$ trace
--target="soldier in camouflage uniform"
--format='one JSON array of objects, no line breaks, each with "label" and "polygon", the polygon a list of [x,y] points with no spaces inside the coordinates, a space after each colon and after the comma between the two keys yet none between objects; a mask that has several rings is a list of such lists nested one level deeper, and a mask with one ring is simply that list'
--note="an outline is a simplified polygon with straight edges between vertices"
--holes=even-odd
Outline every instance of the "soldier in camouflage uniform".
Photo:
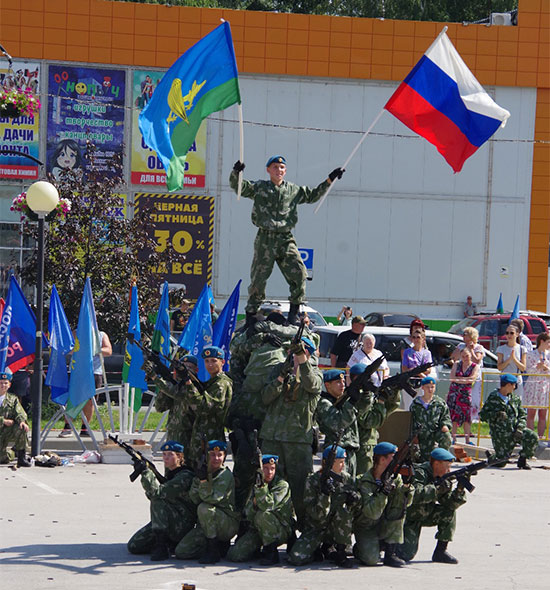
[{"label": "soldier in camouflage uniform", "polygon": [[250,560],[262,549],[261,554],[260,565],[273,565],[279,563],[278,546],[288,541],[292,533],[293,521],[293,510],[288,483],[276,473],[278,457],[274,455],[262,455],[262,476],[258,475],[258,479],[251,492],[247,501],[244,513],[247,525],[246,531],[229,550],[227,557],[230,561],[241,562]]},{"label": "soldier in camouflage uniform", "polygon": [[421,381],[421,387],[423,391],[423,397],[415,397],[409,408],[411,413],[411,426],[413,433],[418,431],[419,451],[419,461],[425,461],[429,459],[431,451],[437,446],[446,449],[451,447],[452,439],[450,431],[452,427],[448,406],[445,401],[435,396],[436,382],[432,376],[426,376]]},{"label": "soldier in camouflage uniform", "polygon": [[[298,220],[297,205],[304,203],[313,203],[319,200],[336,178],[341,178],[344,170],[338,168],[331,172],[328,178],[315,188],[301,187],[284,180],[286,172],[286,159],[282,156],[272,156],[266,165],[270,180],[260,180],[253,182],[242,180],[242,196],[253,200],[252,223],[259,228],[254,245],[254,256],[251,268],[251,282],[248,292],[248,302],[246,308],[248,326],[265,298],[266,284],[276,262],[290,288],[290,299],[289,323],[293,323],[305,296],[305,285],[307,273],[296,244],[292,231]],[[231,188],[237,192],[239,174],[246,166],[238,160],[234,166],[229,179]]]},{"label": "soldier in camouflage uniform", "polygon": [[166,482],[161,484],[147,467],[147,463],[141,462],[135,468],[141,472],[141,483],[150,502],[150,509],[151,521],[132,536],[127,545],[129,552],[135,554],[144,554],[151,553],[151,561],[159,561],[168,559],[174,548],[185,535],[194,527],[196,520],[196,506],[190,499],[189,493],[194,475],[193,471],[184,465],[183,446],[175,441],[168,441],[161,446],[163,454],[163,460],[166,470]]},{"label": "soldier in camouflage uniform", "polygon": [[374,467],[367,473],[363,474],[358,484],[362,498],[361,511],[354,521],[353,530],[356,541],[354,548],[354,556],[366,565],[373,566],[378,563],[382,544],[385,552],[383,564],[393,567],[400,567],[404,565],[404,561],[395,555],[396,545],[402,544],[404,540],[403,531],[406,509],[412,503],[414,488],[409,484],[404,484],[400,474],[393,479],[382,482],[381,477],[384,471],[393,458],[398,447],[388,442],[380,442],[374,448]]},{"label": "soldier in camouflage uniform", "polygon": [[466,502],[465,492],[461,485],[457,484],[453,490],[451,481],[447,480],[440,485],[435,485],[435,479],[444,475],[450,471],[450,463],[456,458],[447,450],[442,448],[436,448],[431,452],[430,461],[415,465],[415,471],[413,480],[414,492],[413,502],[407,510],[404,529],[404,543],[398,547],[397,554],[406,561],[412,560],[417,553],[420,535],[423,527],[437,526],[436,537],[438,541],[431,560],[440,563],[455,564],[459,561],[447,552],[447,545],[453,538],[456,525],[456,510]]},{"label": "soldier in camouflage uniform", "polygon": [[313,441],[313,417],[319,398],[323,381],[321,371],[316,367],[315,346],[309,338],[303,337],[299,343],[293,344],[290,350],[294,355],[294,369],[291,375],[284,363],[274,369],[274,373],[279,375],[267,384],[263,390],[262,397],[267,410],[264,422],[260,434],[263,441],[262,448],[265,453],[279,455],[279,472],[289,483],[299,526],[302,524],[304,513],[303,496],[306,477],[313,469],[312,445]]},{"label": "soldier in camouflage uniform", "polygon": [[[386,419],[386,417],[398,407],[400,402],[400,390],[396,388],[392,390],[384,390],[385,395],[376,398],[372,392],[363,392],[363,398],[365,407],[360,413],[357,420],[359,439],[359,448],[356,454],[357,468],[357,474],[360,475],[369,471],[373,465],[373,450],[378,440],[379,435],[378,430],[382,425]],[[357,376],[365,371],[368,366],[362,363],[354,364],[350,369],[350,379],[353,381]]]},{"label": "soldier in camouflage uniform", "polygon": [[354,478],[356,474],[356,453],[359,448],[358,417],[370,404],[370,396],[361,394],[359,398],[350,398],[342,403],[338,401],[343,395],[345,388],[345,371],[338,369],[331,369],[324,372],[323,377],[326,392],[323,392],[317,406],[315,417],[321,432],[325,434],[325,446],[336,442],[338,435],[343,432],[338,444],[346,450],[346,472]]},{"label": "soldier in camouflage uniform", "polygon": [[513,392],[517,386],[517,377],[510,374],[503,374],[500,378],[500,389],[493,391],[488,397],[479,414],[481,420],[489,423],[491,437],[497,458],[502,460],[497,466],[504,466],[517,443],[522,445],[518,462],[518,469],[531,469],[526,460],[533,456],[538,444],[538,439],[536,434],[526,427],[526,410],[522,407],[520,397]]},{"label": "soldier in camouflage uniform", "polygon": [[26,450],[28,443],[28,439],[27,435],[29,427],[26,421],[27,416],[17,396],[7,392],[11,384],[12,375],[11,371],[5,370],[0,373],[0,464],[8,464],[14,456],[7,449],[9,443],[13,441],[16,454],[18,467],[30,467],[31,463],[26,459]]},{"label": "soldier in camouflage uniform", "polygon": [[189,493],[190,498],[197,506],[198,525],[183,537],[175,550],[176,557],[180,559],[189,559],[200,557],[199,562],[207,564],[217,563],[227,551],[231,539],[238,531],[240,515],[235,511],[234,482],[231,472],[224,464],[227,446],[224,441],[212,440],[208,442],[208,457],[207,464],[202,465],[198,468]]},{"label": "soldier in camouflage uniform", "polygon": [[[353,478],[344,471],[345,463],[345,450],[341,447],[336,447],[336,453],[332,468],[326,464],[333,446],[328,446],[323,453],[323,465],[322,469],[308,476],[304,492],[305,522],[302,534],[289,551],[289,562],[295,565],[303,565],[318,559],[329,558],[340,567],[348,568],[352,566],[351,560],[347,558],[345,549],[351,542],[353,520],[361,499]],[[329,470],[328,478],[323,477],[323,471]]]}]

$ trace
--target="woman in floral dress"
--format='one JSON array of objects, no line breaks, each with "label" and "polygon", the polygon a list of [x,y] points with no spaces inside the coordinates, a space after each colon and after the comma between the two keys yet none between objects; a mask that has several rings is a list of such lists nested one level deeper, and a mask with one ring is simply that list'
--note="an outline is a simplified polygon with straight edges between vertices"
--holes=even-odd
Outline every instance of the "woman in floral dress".
[{"label": "woman in floral dress", "polygon": [[453,443],[455,443],[458,426],[464,425],[465,443],[470,444],[471,422],[472,416],[472,387],[477,378],[479,367],[477,363],[473,362],[472,353],[467,347],[461,351],[460,360],[454,364],[451,372],[450,379],[451,383],[449,389],[447,401],[452,422],[452,435]]}]

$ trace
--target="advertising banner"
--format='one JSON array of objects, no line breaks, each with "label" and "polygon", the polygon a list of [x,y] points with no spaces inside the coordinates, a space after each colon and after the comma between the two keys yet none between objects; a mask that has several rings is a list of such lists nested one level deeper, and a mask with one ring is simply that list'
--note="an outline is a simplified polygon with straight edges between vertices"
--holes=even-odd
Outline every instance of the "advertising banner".
[{"label": "advertising banner", "polygon": [[83,156],[87,140],[91,141],[96,147],[95,155],[96,167],[110,175],[108,161],[116,154],[123,154],[124,124],[125,72],[121,70],[50,65],[48,74],[47,169],[57,180],[62,170],[67,169],[85,172],[85,162]]},{"label": "advertising banner", "polygon": [[[22,116],[14,119],[6,118],[0,118],[0,149],[8,149],[39,158],[39,112],[33,116]],[[13,70],[8,71],[7,64],[2,64],[0,68],[0,90],[8,91],[15,88],[25,89],[30,88],[34,94],[39,95],[40,67],[38,63],[28,62],[13,62]],[[23,156],[8,154],[0,154],[0,179],[38,179],[38,164]],[[43,105],[41,112],[46,111]]]},{"label": "advertising banner", "polygon": [[[167,267],[157,269],[161,279],[169,282],[171,286],[180,288],[184,286],[186,290],[186,297],[195,300],[206,282],[210,283],[212,274],[213,229],[214,215],[214,198],[209,196],[138,193],[135,197],[135,210],[136,214],[143,209],[150,209],[151,218],[154,223],[154,235],[158,244],[157,251],[162,252],[170,245],[178,255],[178,260]],[[147,256],[145,249],[141,254]]]},{"label": "advertising banner", "polygon": [[[148,70],[136,70],[133,75],[132,98],[132,143],[131,166],[131,183],[137,185],[145,185],[166,186],[166,174],[161,161],[157,156],[155,151],[149,148],[144,142],[138,124],[138,118],[141,111],[150,99],[164,72]],[[187,155],[184,181],[185,186],[201,188],[205,186],[206,132],[206,121],[203,122],[198,131],[196,138]]]}]

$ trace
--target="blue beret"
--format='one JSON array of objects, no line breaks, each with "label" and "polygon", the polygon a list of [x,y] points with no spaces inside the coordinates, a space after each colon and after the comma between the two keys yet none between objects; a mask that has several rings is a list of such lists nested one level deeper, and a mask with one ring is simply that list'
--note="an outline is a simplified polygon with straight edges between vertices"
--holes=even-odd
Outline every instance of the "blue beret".
[{"label": "blue beret", "polygon": [[[336,457],[334,458],[341,459],[346,457],[346,453],[345,449],[339,446],[337,446],[336,451]],[[330,452],[333,447],[333,445],[329,445],[324,449],[323,453],[323,457],[325,460],[328,456]]]},{"label": "blue beret", "polygon": [[221,450],[225,452],[227,448],[227,445],[225,441],[215,440],[210,440],[212,441],[208,441],[208,450],[211,451],[217,450]]},{"label": "blue beret", "polygon": [[445,449],[440,447],[433,449],[430,455],[434,460],[447,461],[454,461],[455,457],[452,453]]},{"label": "blue beret", "polygon": [[390,442],[380,442],[375,446],[373,450],[374,454],[379,455],[384,455],[394,453],[397,451],[398,447]]},{"label": "blue beret", "polygon": [[262,456],[262,464],[268,464],[277,463],[279,458],[280,457],[278,455],[266,454],[263,455]]},{"label": "blue beret", "polygon": [[500,377],[500,381],[501,385],[508,384],[517,384],[518,381],[516,376],[511,374],[505,373],[507,374],[502,374]]},{"label": "blue beret", "polygon": [[267,162],[266,167],[269,167],[273,162],[281,163],[286,165],[286,161],[284,157],[281,155],[276,155],[271,157],[270,157]]},{"label": "blue beret", "polygon": [[350,375],[358,375],[364,373],[367,367],[368,366],[363,363],[355,363],[350,369]]},{"label": "blue beret", "polygon": [[324,372],[323,377],[324,382],[329,382],[337,380],[343,375],[345,375],[345,371],[337,369],[331,369]]},{"label": "blue beret", "polygon": [[430,376],[426,376],[420,381],[421,386],[429,383],[433,383],[436,384],[436,380],[434,377]]},{"label": "blue beret", "polygon": [[306,349],[311,353],[309,354],[314,354],[316,351],[316,347],[312,340],[309,338],[305,336],[301,338],[301,340],[305,345]]},{"label": "blue beret", "polygon": [[4,371],[0,373],[0,380],[6,380],[11,381],[13,377],[13,375],[12,373],[9,369],[5,369]]},{"label": "blue beret", "polygon": [[225,360],[225,355],[224,351],[220,347],[214,346],[209,346],[204,348],[201,355],[203,359],[210,358],[216,358],[220,359]]},{"label": "blue beret", "polygon": [[184,446],[180,443],[176,441],[170,440],[171,441],[166,441],[160,448],[161,451],[170,451],[178,453],[183,453],[184,451]]},{"label": "blue beret", "polygon": [[198,366],[198,359],[194,355],[188,354],[179,359],[182,361],[180,362],[185,362],[193,364],[196,366]]}]

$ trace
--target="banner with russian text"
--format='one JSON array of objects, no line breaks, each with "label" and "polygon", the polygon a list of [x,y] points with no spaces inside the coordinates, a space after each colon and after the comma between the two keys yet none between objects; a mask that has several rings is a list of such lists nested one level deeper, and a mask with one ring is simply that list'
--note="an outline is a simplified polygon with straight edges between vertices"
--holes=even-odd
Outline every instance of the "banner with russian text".
[{"label": "banner with russian text", "polygon": [[[188,299],[196,299],[205,283],[211,283],[213,240],[214,210],[214,198],[209,196],[139,193],[135,197],[135,213],[139,214],[141,209],[151,210],[150,216],[154,224],[154,236],[158,244],[157,250],[163,252],[170,244],[178,255],[178,260],[166,267],[156,269],[161,279],[168,281],[171,287],[180,288],[184,285]],[[141,256],[147,257],[148,253],[145,249],[140,252]]]},{"label": "banner with russian text", "polygon": [[[138,123],[139,114],[152,97],[154,90],[162,78],[164,71],[143,70],[136,70],[133,74],[132,99],[132,142],[131,165],[131,183],[135,185],[145,185],[166,186],[166,173],[162,164],[155,151],[149,148],[144,141]],[[203,121],[199,129],[194,142],[187,155],[184,182],[185,186],[194,187],[205,187],[206,137],[206,121]]]},{"label": "banner with russian text", "polygon": [[[32,117],[24,116],[13,119],[7,118],[0,118],[0,149],[8,149],[39,158],[39,113]],[[35,62],[22,62],[14,61],[12,70],[8,72],[7,61],[0,66],[0,87],[6,91],[16,87],[24,89],[30,88],[35,94],[39,95],[40,65]],[[23,156],[8,154],[0,154],[0,179],[38,179],[38,164]],[[41,112],[45,110],[43,105]]]},{"label": "banner with russian text", "polygon": [[73,67],[58,65],[50,65],[48,71],[47,169],[57,180],[63,170],[67,169],[85,172],[86,164],[83,157],[87,138],[96,146],[95,159],[97,167],[109,174],[109,161],[114,155],[123,153],[125,85],[125,72],[121,70],[97,68]]}]

